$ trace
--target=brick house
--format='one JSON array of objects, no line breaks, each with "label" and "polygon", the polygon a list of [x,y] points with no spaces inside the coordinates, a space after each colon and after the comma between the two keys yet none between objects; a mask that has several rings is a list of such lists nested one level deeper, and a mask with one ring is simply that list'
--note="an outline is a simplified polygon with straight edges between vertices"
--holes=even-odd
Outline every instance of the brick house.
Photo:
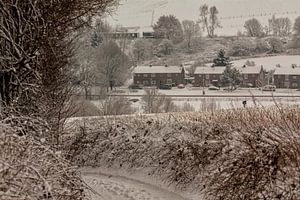
[{"label": "brick house", "polygon": [[209,66],[205,66],[203,67],[197,67],[194,73],[194,86],[205,87],[209,86],[211,84],[217,86],[221,86],[221,78],[222,78],[225,67],[218,66],[218,67]]},{"label": "brick house", "polygon": [[153,86],[160,87],[161,85],[168,84],[176,85],[183,84],[184,82],[185,75],[185,71],[183,67],[181,66],[167,66],[169,65],[161,66],[154,66],[151,65],[147,66],[138,66],[134,68],[133,75],[133,83],[138,85],[149,86]]},{"label": "brick house", "polygon": [[265,79],[265,73],[263,67],[264,66],[248,66],[244,65],[242,68],[238,68],[240,72],[241,76],[241,84],[239,84],[243,87],[250,87],[248,86],[257,87],[262,87],[260,86],[264,85]]},{"label": "brick house", "polygon": [[277,88],[282,88],[299,89],[300,87],[300,68],[296,66],[292,66],[289,68],[285,67],[285,68],[278,67],[276,68],[273,76],[274,84]]}]

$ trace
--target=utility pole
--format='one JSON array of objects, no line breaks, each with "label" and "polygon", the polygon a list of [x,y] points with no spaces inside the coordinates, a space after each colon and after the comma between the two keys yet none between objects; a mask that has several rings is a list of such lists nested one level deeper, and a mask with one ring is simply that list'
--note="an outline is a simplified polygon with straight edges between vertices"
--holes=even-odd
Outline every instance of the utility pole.
[{"label": "utility pole", "polygon": [[155,10],[152,10],[152,14],[151,23],[151,27],[153,27],[154,18]]}]

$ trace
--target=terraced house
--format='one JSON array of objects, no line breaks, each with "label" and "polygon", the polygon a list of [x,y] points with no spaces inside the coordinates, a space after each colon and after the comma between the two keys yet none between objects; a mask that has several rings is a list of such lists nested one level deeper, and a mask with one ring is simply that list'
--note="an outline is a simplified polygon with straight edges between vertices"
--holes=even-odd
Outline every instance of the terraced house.
[{"label": "terraced house", "polygon": [[206,87],[210,85],[219,86],[221,86],[221,81],[225,67],[219,67],[221,66],[216,67],[212,66],[205,66],[203,67],[197,67],[194,73],[194,86],[202,87]]},{"label": "terraced house", "polygon": [[300,67],[295,65],[290,66],[292,67],[277,67],[275,70],[273,77],[275,86],[278,88],[282,88],[299,89],[300,87]]},{"label": "terraced house", "polygon": [[260,87],[264,85],[265,85],[265,73],[263,67],[264,66],[248,66],[244,65],[242,68],[238,68],[240,72],[241,76],[241,86],[244,87]]},{"label": "terraced house", "polygon": [[185,69],[181,66],[167,66],[169,65],[161,66],[154,66],[151,65],[147,66],[139,66],[135,67],[133,74],[133,80],[134,84],[145,86],[155,86],[159,87],[162,85],[167,84],[171,84],[175,86],[179,85],[184,83],[185,73]]},{"label": "terraced house", "polygon": [[[206,87],[210,85],[211,85],[218,86],[216,87],[222,86],[221,81],[223,74],[224,71],[226,67],[214,66],[207,66],[203,67],[197,67],[194,73],[194,84],[195,86]],[[264,84],[265,74],[262,66],[248,66],[244,65],[241,67],[235,67],[240,71],[241,77],[241,86],[244,87],[260,87]]]}]

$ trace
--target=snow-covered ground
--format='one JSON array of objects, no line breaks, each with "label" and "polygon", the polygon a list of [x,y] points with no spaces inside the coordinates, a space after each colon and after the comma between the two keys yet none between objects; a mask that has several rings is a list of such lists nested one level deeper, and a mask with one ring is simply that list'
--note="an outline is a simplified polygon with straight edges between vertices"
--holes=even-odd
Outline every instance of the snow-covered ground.
[{"label": "snow-covered ground", "polygon": [[[277,88],[275,92],[266,91],[262,91],[258,89],[254,88],[249,88],[251,89],[244,88],[240,89],[230,92],[220,89],[222,90],[209,90],[205,87],[205,95],[207,96],[211,95],[222,96],[241,96],[246,95],[253,96],[251,95],[258,96],[263,96],[268,95],[268,96],[272,95],[277,96],[300,96],[300,91],[298,91],[294,89],[278,89]],[[174,88],[174,87],[170,90],[158,90],[159,93],[172,96],[172,95],[181,96],[198,95],[202,96],[203,90],[203,88],[199,87],[189,87],[182,89]],[[115,93],[115,95],[127,95],[136,96],[145,94],[145,91],[141,89],[142,90],[136,90],[133,92],[125,88],[122,88],[123,91],[124,89],[124,93]]]},{"label": "snow-covered ground", "polygon": [[83,169],[82,171],[85,180],[89,187],[93,189],[95,193],[90,192],[92,200],[194,200],[199,199],[196,194],[192,195],[187,195],[182,192],[177,192],[173,189],[166,186],[161,182],[149,178],[137,173],[131,174],[127,172],[116,171],[104,169]]},{"label": "snow-covered ground", "polygon": [[[187,103],[194,107],[195,111],[211,110],[209,108],[207,109],[204,107],[212,107],[215,109],[225,109],[240,108],[244,106],[242,101],[247,101],[246,105],[247,107],[262,106],[266,107],[273,106],[279,104],[289,105],[296,104],[300,104],[300,91],[295,90],[291,89],[277,89],[275,92],[263,91],[256,89],[240,89],[230,92],[222,90],[217,91],[205,89],[205,95],[202,95],[203,89],[198,87],[190,87],[182,89],[174,88],[171,90],[158,90],[159,93],[164,94],[171,97],[176,106],[182,106]],[[132,106],[136,111],[138,113],[143,113],[142,105],[141,96],[145,94],[145,90],[137,90],[134,92],[124,89],[125,93],[118,93],[118,95],[125,95],[130,99],[135,99],[139,101],[132,102]],[[100,106],[100,101],[92,101],[96,106]]]}]

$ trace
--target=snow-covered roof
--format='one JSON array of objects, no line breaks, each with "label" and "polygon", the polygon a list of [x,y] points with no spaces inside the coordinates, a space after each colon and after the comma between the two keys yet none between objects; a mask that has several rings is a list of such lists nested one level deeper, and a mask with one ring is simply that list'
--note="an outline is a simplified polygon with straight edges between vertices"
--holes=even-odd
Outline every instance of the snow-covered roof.
[{"label": "snow-covered roof", "polygon": [[140,74],[151,73],[181,73],[182,69],[182,67],[180,66],[138,66],[134,68],[134,73],[142,73]]},{"label": "snow-covered roof", "polygon": [[296,67],[294,68],[290,67],[290,68],[277,67],[275,70],[274,75],[300,75],[300,67]]},{"label": "snow-covered roof", "polygon": [[194,73],[195,74],[222,74],[224,71],[226,67],[219,67],[221,66],[215,67],[206,66],[204,67],[197,67]]},{"label": "snow-covered roof", "polygon": [[261,66],[248,66],[244,67],[241,67],[237,68],[240,72],[242,74],[259,74],[261,70]]},{"label": "snow-covered roof", "polygon": [[254,62],[256,66],[261,66],[268,71],[276,68],[276,65],[280,64],[282,68],[285,68],[290,69],[292,64],[300,65],[300,55],[291,55],[287,56],[273,56],[258,58],[254,58],[244,59],[240,60],[232,61],[233,65],[234,66],[238,68],[243,66],[248,61],[252,61]]}]

